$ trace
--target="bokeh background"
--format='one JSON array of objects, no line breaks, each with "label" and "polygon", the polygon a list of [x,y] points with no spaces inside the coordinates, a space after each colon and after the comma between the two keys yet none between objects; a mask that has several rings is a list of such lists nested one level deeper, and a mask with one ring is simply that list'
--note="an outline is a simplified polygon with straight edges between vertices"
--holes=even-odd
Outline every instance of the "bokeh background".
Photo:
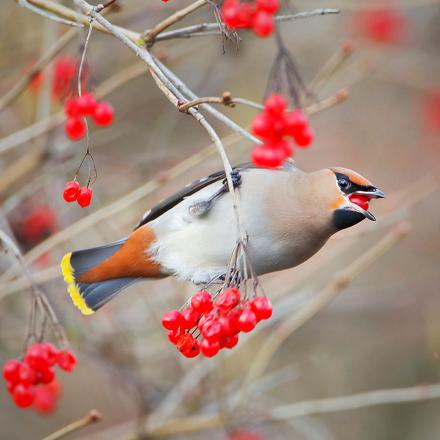
[{"label": "bokeh background", "polygon": [[[143,69],[104,97],[115,107],[115,122],[110,128],[91,127],[90,143],[98,171],[92,204],[86,209],[64,203],[61,195],[65,182],[71,179],[85,149],[84,142],[69,142],[63,129],[64,116],[50,116],[62,110],[62,103],[51,94],[55,61],[44,70],[39,87],[30,88],[0,113],[0,228],[12,236],[26,257],[35,280],[45,289],[80,361],[74,374],[59,374],[63,393],[53,413],[43,415],[15,407],[3,386],[0,392],[0,438],[7,440],[38,439],[96,409],[104,416],[102,421],[71,436],[90,440],[135,438],[136,428],[147,423],[160,425],[181,417],[223,411],[223,426],[214,429],[171,434],[170,439],[226,439],[234,429],[246,430],[266,439],[401,439],[436,439],[440,437],[439,400],[376,406],[300,417],[278,422],[260,416],[278,405],[364,392],[440,382],[440,270],[440,247],[438,173],[440,138],[440,104],[435,100],[440,86],[440,6],[438,1],[402,0],[393,2],[307,1],[292,1],[284,10],[303,11],[326,7],[339,8],[341,13],[291,21],[278,26],[305,83],[310,84],[326,63],[340,56],[342,44],[354,49],[309,103],[330,97],[345,87],[349,90],[349,99],[310,117],[316,138],[311,148],[295,152],[296,166],[308,171],[337,164],[357,170],[386,192],[388,198],[373,205],[377,224],[361,224],[332,238],[326,248],[300,267],[261,278],[265,289],[274,304],[274,316],[257,331],[242,338],[237,348],[212,360],[183,358],[168,341],[159,320],[168,309],[180,307],[196,288],[172,279],[136,284],[92,317],[84,317],[71,305],[57,265],[64,252],[114,241],[127,234],[146,210],[190,181],[222,168],[221,162],[204,130],[190,117],[175,111]],[[277,51],[275,37],[263,39],[243,30],[239,48],[214,36],[157,42],[152,51],[200,96],[216,96],[227,90],[234,96],[262,102],[271,66]],[[286,339],[238,409],[231,410],[230,401],[242,388],[243,379],[261,347],[277,326],[311,300],[336,274],[369,249],[401,220],[409,222],[412,231],[352,282],[332,304]],[[10,2],[3,2],[0,17],[0,95],[4,95],[67,29]],[[0,253],[0,362],[22,354],[32,294],[10,251]],[[132,66],[140,66],[140,62],[115,38],[94,31],[87,54],[90,88],[96,91]],[[124,1],[107,16],[114,23],[141,33],[190,1],[168,1]],[[232,163],[247,162],[252,145],[209,117],[224,139]],[[257,112],[240,104],[233,109],[218,108],[245,128]],[[359,15],[377,8],[392,8],[391,19],[384,11],[372,29],[359,24]],[[79,31],[58,57],[79,58],[85,31]],[[214,20],[211,7],[204,7],[174,27]],[[49,119],[52,128],[31,139],[26,129]],[[190,157],[196,162],[176,173],[176,166]],[[132,203],[134,191],[141,187],[146,191]]]}]

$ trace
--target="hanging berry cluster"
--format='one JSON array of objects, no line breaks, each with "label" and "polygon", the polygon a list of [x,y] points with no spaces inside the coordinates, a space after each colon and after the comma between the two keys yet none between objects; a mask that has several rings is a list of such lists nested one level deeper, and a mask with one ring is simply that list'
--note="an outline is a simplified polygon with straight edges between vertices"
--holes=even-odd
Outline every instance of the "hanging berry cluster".
[{"label": "hanging berry cluster", "polygon": [[223,348],[232,349],[238,342],[238,334],[242,332],[247,333],[253,330],[259,321],[267,319],[272,315],[272,306],[269,300],[263,296],[257,296],[252,299],[243,298],[239,289],[235,287],[230,287],[220,292],[214,301],[208,291],[199,291],[192,298],[189,305],[181,312],[173,310],[165,314],[162,319],[162,324],[168,331],[168,338],[185,357],[193,358],[201,352],[205,357],[213,357]]},{"label": "hanging berry cluster", "polygon": [[292,138],[298,147],[305,148],[312,143],[314,136],[309,124],[307,117],[301,110],[297,109],[287,113],[287,100],[281,95],[273,94],[266,99],[263,112],[256,116],[253,120],[251,128],[253,133],[262,140],[264,144],[256,146],[252,152],[252,161],[258,166],[272,168],[278,167],[285,159],[293,154],[292,142]]},{"label": "hanging berry cluster", "polygon": [[225,0],[222,6],[222,12],[224,24],[230,29],[234,30],[244,28],[254,29],[255,34],[261,37],[269,37],[273,32],[275,27],[274,14],[279,10],[279,0],[257,0],[254,2],[241,2],[238,0]]},{"label": "hanging berry cluster", "polygon": [[[34,405],[36,409],[45,412],[55,405],[58,394],[56,383],[56,374],[53,367],[57,365],[63,370],[67,372],[72,372],[76,365],[77,361],[75,356],[71,351],[65,350],[57,350],[51,343],[36,343],[29,346],[24,357],[23,361],[16,359],[11,359],[6,361],[3,368],[3,376],[6,382],[6,387],[14,402],[19,407],[25,408]],[[48,401],[49,397],[53,398],[53,402]]]},{"label": "hanging berry cluster", "polygon": [[97,125],[102,126],[108,126],[112,124],[114,117],[114,109],[108,102],[104,101],[98,102],[92,93],[86,93],[81,96],[69,98],[66,102],[64,108],[67,119],[65,125],[65,132],[68,138],[75,141],[79,140],[85,137],[87,129],[85,117],[90,116]]},{"label": "hanging berry cluster", "polygon": [[92,196],[92,189],[88,185],[86,186],[80,187],[80,184],[75,180],[66,183],[65,188],[63,193],[63,197],[66,202],[71,203],[75,201],[83,208],[89,206],[91,202]]}]

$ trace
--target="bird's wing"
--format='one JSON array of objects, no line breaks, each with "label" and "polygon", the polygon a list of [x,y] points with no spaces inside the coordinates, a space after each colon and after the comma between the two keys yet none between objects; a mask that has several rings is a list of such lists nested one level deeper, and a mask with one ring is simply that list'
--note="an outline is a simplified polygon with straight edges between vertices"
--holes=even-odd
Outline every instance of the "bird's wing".
[{"label": "bird's wing", "polygon": [[[163,214],[177,205],[187,197],[192,195],[209,185],[225,178],[226,176],[224,169],[223,171],[219,171],[190,183],[169,197],[163,200],[145,213],[142,219],[135,228],[136,229],[159,217]],[[239,171],[256,167],[251,163],[246,163],[233,168]]]},{"label": "bird's wing", "polygon": [[[140,222],[136,225],[135,229],[136,229],[156,219],[169,210],[176,206],[186,198],[192,195],[206,187],[220,180],[225,179],[226,175],[225,171],[222,170],[187,184],[184,188],[163,200],[145,213]],[[247,162],[234,167],[234,170],[240,171],[258,168],[252,162]],[[292,171],[296,169],[292,160],[287,160],[279,170]]]}]

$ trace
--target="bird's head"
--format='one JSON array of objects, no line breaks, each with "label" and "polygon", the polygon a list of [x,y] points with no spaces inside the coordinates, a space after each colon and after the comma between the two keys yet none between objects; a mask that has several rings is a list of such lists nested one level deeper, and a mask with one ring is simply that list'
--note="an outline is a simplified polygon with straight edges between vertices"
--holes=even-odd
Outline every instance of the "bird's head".
[{"label": "bird's head", "polygon": [[368,180],[359,174],[349,169],[338,167],[333,167],[312,173],[312,181],[309,180],[311,192],[308,192],[308,198],[314,200],[312,205],[320,209],[314,214],[322,213],[323,208],[329,215],[318,214],[324,222],[330,221],[332,230],[341,230],[355,225],[366,218],[375,222],[375,217],[369,210],[369,204],[372,199],[381,198],[385,197],[385,194]]},{"label": "bird's head", "polygon": [[366,218],[373,221],[377,220],[369,210],[369,204],[372,199],[381,198],[385,197],[385,194],[368,180],[359,174],[349,169],[339,167],[335,167],[330,169],[332,173],[334,188],[333,187],[334,197],[332,220],[334,225],[338,230],[353,226]]}]

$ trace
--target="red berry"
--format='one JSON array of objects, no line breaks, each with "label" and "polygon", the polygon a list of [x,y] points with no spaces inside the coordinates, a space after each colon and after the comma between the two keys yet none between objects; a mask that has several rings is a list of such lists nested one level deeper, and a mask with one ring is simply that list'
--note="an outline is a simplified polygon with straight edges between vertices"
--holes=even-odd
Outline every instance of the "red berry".
[{"label": "red berry", "polygon": [[62,391],[61,386],[57,381],[58,380],[53,380],[52,382],[46,385],[45,386],[46,389],[50,390],[50,391],[54,397],[59,397]]},{"label": "red berry", "polygon": [[25,362],[21,364],[19,372],[19,382],[25,386],[29,386],[33,384],[36,380],[37,376],[37,372],[26,363]]},{"label": "red berry", "polygon": [[226,26],[232,29],[235,29],[239,27],[241,22],[240,19],[240,3],[236,0],[227,0],[223,3],[222,10],[223,20]]},{"label": "red berry", "polygon": [[53,344],[49,343],[43,343],[45,344],[41,344],[46,350],[48,357],[48,364],[51,366],[55,364],[57,359],[58,351],[56,347]]},{"label": "red berry", "polygon": [[210,323],[214,321],[216,319],[214,314],[211,312],[212,313],[207,313],[202,315],[202,316],[197,324],[198,327],[201,332],[203,332],[205,327],[206,326]]},{"label": "red berry", "polygon": [[97,106],[98,105],[94,96],[92,93],[86,93],[82,95],[77,97],[77,106],[78,110],[81,115],[86,116],[94,114],[95,111]]},{"label": "red berry", "polygon": [[262,37],[266,37],[272,34],[275,26],[274,21],[273,15],[263,10],[257,12],[253,21],[253,27],[254,31],[258,36]]},{"label": "red berry", "polygon": [[266,100],[264,104],[265,108],[265,109],[269,114],[273,116],[278,117],[282,116],[287,107],[287,102],[283,96],[278,94],[271,94]]},{"label": "red berry", "polygon": [[30,367],[38,371],[47,369],[49,362],[48,354],[45,347],[41,344],[32,344],[27,350],[24,360]]},{"label": "red berry", "polygon": [[14,359],[10,359],[5,362],[3,369],[3,376],[5,380],[10,382],[13,383],[17,383],[19,380],[19,373],[21,365],[21,361]]},{"label": "red berry", "polygon": [[354,16],[354,26],[365,38],[377,43],[398,43],[404,38],[407,25],[407,20],[398,9],[384,7],[384,8],[365,10],[360,12]]},{"label": "red berry", "polygon": [[213,303],[211,295],[208,292],[204,291],[199,291],[192,297],[191,301],[191,305],[194,311],[198,312],[203,313],[209,312],[213,307]]},{"label": "red berry", "polygon": [[25,239],[30,242],[36,244],[40,242],[45,238],[46,238],[54,232],[56,228],[56,216],[53,210],[46,205],[42,205],[31,210],[25,218],[22,224],[22,234]]},{"label": "red berry", "polygon": [[88,187],[82,187],[78,195],[77,199],[77,203],[83,208],[89,206],[92,198],[92,189]]},{"label": "red berry", "polygon": [[102,126],[107,126],[112,124],[114,116],[114,110],[112,106],[107,102],[99,102],[96,106],[94,110],[93,117],[96,124]]},{"label": "red berry", "polygon": [[6,386],[7,390],[11,395],[18,382],[14,382],[6,381]]},{"label": "red berry", "polygon": [[263,10],[271,14],[273,14],[278,11],[280,4],[279,5],[279,0],[256,0],[256,4],[257,10]]},{"label": "red berry", "polygon": [[53,392],[50,387],[44,386],[36,387],[35,392],[34,405],[35,409],[41,413],[51,413],[55,409],[57,400]]},{"label": "red berry", "polygon": [[69,203],[74,202],[78,197],[80,190],[80,186],[78,182],[76,181],[70,181],[66,183],[63,195],[64,200]]},{"label": "red berry", "polygon": [[220,316],[217,321],[220,326],[220,332],[222,336],[229,336],[234,334],[237,333],[238,329],[236,327],[234,319],[228,316]]},{"label": "red berry", "polygon": [[182,317],[179,311],[175,310],[172,310],[168,312],[162,317],[162,326],[168,330],[175,330],[180,326],[182,321]]},{"label": "red berry", "polygon": [[14,401],[17,406],[22,407],[29,407],[34,402],[35,391],[33,386],[26,386],[23,384],[19,384],[13,389],[12,396]]},{"label": "red berry", "polygon": [[194,339],[193,344],[190,348],[185,349],[182,353],[185,357],[192,358],[197,356],[200,352],[200,346],[198,341]]},{"label": "red berry", "polygon": [[215,341],[207,339],[203,339],[200,345],[200,350],[205,357],[212,357],[216,355],[220,349],[220,343],[217,341]]},{"label": "red berry", "polygon": [[305,129],[295,135],[295,140],[298,146],[304,148],[308,147],[313,141],[314,137],[313,131],[308,127],[305,128]]},{"label": "red berry", "polygon": [[216,301],[215,306],[219,309],[226,311],[230,310],[238,304],[240,300],[240,291],[236,288],[229,288],[224,291],[217,297]]},{"label": "red berry", "polygon": [[195,339],[192,335],[188,333],[183,333],[179,338],[176,344],[176,346],[179,351],[186,351],[190,349],[194,344]]},{"label": "red berry", "polygon": [[248,28],[252,27],[256,11],[255,5],[248,3],[242,3],[240,4],[239,15],[239,27]]},{"label": "red berry", "polygon": [[46,369],[38,371],[37,374],[37,381],[38,383],[47,384],[51,383],[55,377],[55,373],[53,369],[54,368],[48,367]]},{"label": "red berry", "polygon": [[269,299],[265,297],[257,297],[252,300],[250,304],[252,309],[255,314],[258,321],[270,318],[272,314],[272,307],[271,303]]},{"label": "red berry", "polygon": [[190,329],[196,326],[197,321],[199,316],[199,314],[193,310],[194,309],[187,307],[181,314],[182,326],[187,329]]},{"label": "red berry", "polygon": [[64,110],[67,117],[73,117],[75,118],[80,116],[81,115],[79,106],[78,101],[78,99],[74,97],[70,98],[68,98],[64,106]]},{"label": "red berry", "polygon": [[300,110],[295,110],[286,114],[284,117],[285,126],[285,130],[286,134],[292,136],[296,136],[300,132],[304,130],[308,125],[308,120],[305,114]]},{"label": "red berry", "polygon": [[68,94],[71,90],[74,82],[76,78],[76,63],[74,59],[70,57],[59,57],[56,61],[54,68],[52,90],[53,95],[58,98],[62,98]]},{"label": "red berry", "polygon": [[268,149],[273,149],[271,150],[278,151],[281,156],[281,152],[284,156],[284,159],[293,154],[293,152],[291,144],[287,140],[281,139],[276,139],[278,140],[273,139],[275,140],[271,140],[265,142],[264,147]]},{"label": "red berry", "polygon": [[253,119],[251,127],[252,131],[255,135],[264,139],[268,139],[272,137],[274,131],[273,122],[273,118],[265,112],[259,114]]},{"label": "red berry", "polygon": [[230,349],[237,345],[239,339],[238,335],[232,335],[227,337],[224,343],[224,347]]},{"label": "red berry", "polygon": [[57,356],[57,362],[60,368],[64,370],[65,371],[69,372],[73,371],[76,366],[77,362],[76,356],[70,351],[66,350],[62,351],[60,351]]},{"label": "red berry", "polygon": [[212,321],[206,324],[203,328],[203,332],[202,332],[205,339],[211,340],[215,340],[219,338],[221,334],[221,327],[219,323],[215,320],[212,320]]},{"label": "red berry", "polygon": [[281,150],[278,149],[268,148],[264,146],[258,146],[253,149],[252,154],[252,160],[255,165],[262,167],[275,168],[281,165],[286,157],[285,153]]},{"label": "red berry", "polygon": [[82,139],[85,136],[87,128],[86,129],[86,124],[83,118],[74,118],[72,117],[67,119],[64,127],[67,137],[74,141]]},{"label": "red berry", "polygon": [[173,330],[169,330],[168,333],[168,338],[172,344],[176,345],[180,337],[183,333],[182,327],[181,329],[180,327],[178,328]]},{"label": "red berry", "polygon": [[237,321],[237,326],[239,330],[246,333],[252,331],[255,327],[257,323],[257,319],[255,313],[251,310],[247,308],[242,311],[242,312],[240,316]]}]

